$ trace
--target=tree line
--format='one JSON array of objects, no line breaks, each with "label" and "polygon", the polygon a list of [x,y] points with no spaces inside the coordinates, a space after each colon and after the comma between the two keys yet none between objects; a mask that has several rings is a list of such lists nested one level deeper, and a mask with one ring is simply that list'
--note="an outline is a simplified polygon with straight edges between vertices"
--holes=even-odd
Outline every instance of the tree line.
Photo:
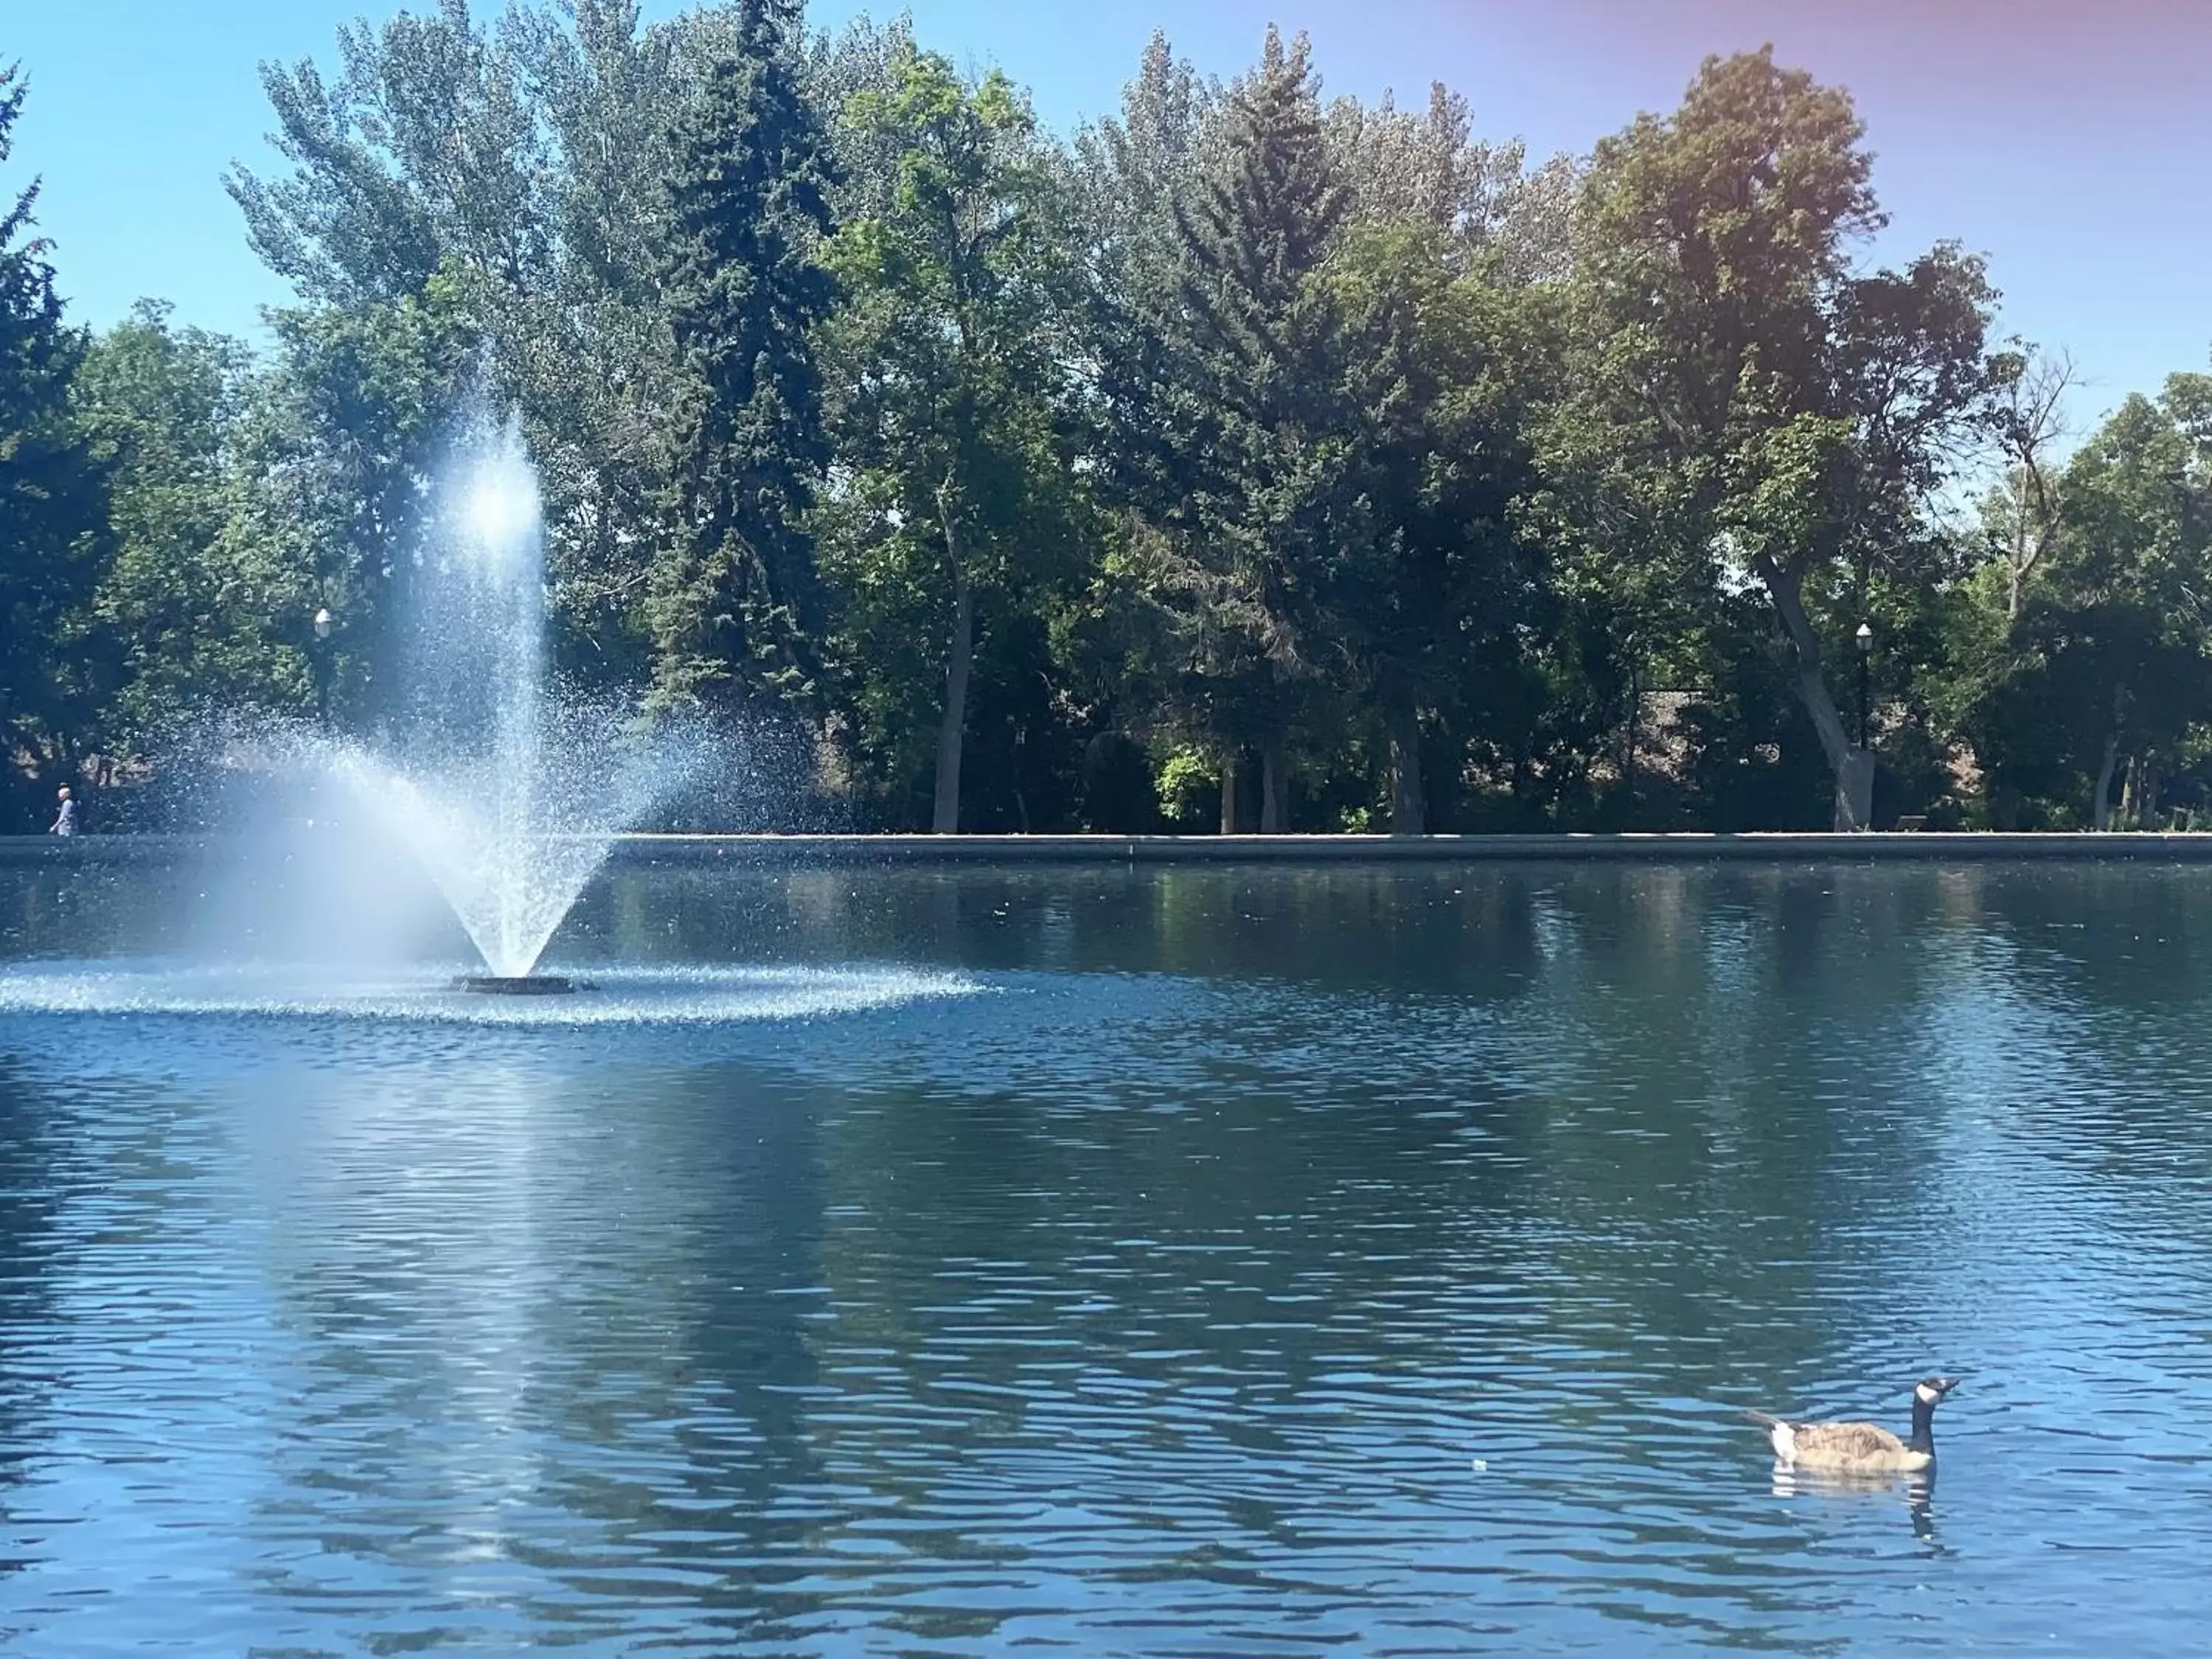
[{"label": "tree line", "polygon": [[[369,731],[387,714],[398,632],[441,456],[471,399],[516,409],[543,476],[556,665],[574,683],[634,690],[641,720],[700,708],[804,734],[811,802],[864,827],[976,830],[1709,829],[2162,824],[2212,807],[2212,376],[2185,373],[2075,434],[2071,362],[2003,337],[1984,260],[1950,243],[1882,265],[1869,152],[1848,95],[1757,52],[1708,59],[1673,112],[1641,115],[1583,157],[1540,161],[1475,137],[1466,101],[1439,83],[1421,108],[1324,96],[1305,41],[1268,32],[1257,62],[1224,83],[1152,41],[1115,115],[1056,136],[1002,72],[964,76],[900,23],[808,35],[793,0],[726,0],[646,27],[633,0],[517,4],[485,21],[451,1],[341,33],[335,63],[264,66],[282,169],[227,178],[254,252],[295,291],[257,352],[149,301],[97,334],[70,324],[28,181],[0,220],[0,716],[17,820],[58,781],[142,781],[175,725],[202,708],[265,708]],[[0,164],[9,164],[28,82],[0,77]]]}]

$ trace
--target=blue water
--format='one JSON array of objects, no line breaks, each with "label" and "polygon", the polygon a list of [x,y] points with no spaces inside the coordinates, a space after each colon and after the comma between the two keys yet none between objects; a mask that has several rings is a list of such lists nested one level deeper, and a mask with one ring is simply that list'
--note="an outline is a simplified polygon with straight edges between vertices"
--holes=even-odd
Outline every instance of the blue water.
[{"label": "blue water", "polygon": [[[0,1654],[712,1654],[1795,1652],[2191,1650],[2212,1608],[2212,872],[2152,869],[1459,868],[623,873],[600,885],[555,949],[600,1000],[491,1012],[437,988],[447,964],[346,977],[192,954],[191,895],[153,872],[0,881]],[[1936,1482],[1838,1490],[1781,1477],[1739,1407],[1905,1420],[1912,1379],[1934,1370],[1966,1379],[1939,1417]]]}]

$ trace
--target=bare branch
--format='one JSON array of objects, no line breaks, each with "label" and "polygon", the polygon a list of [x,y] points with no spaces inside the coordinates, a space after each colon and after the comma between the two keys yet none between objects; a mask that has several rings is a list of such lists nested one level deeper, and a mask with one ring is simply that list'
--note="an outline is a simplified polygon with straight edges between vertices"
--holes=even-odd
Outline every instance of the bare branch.
[{"label": "bare branch", "polygon": [[1996,441],[2007,469],[2005,488],[2010,532],[2006,546],[2008,618],[2019,617],[2027,582],[2057,540],[2059,516],[2055,483],[2055,466],[2070,430],[2065,404],[2068,395],[2083,384],[2078,368],[2069,352],[2046,353],[2027,346],[2019,374],[2008,380],[1995,421]]}]

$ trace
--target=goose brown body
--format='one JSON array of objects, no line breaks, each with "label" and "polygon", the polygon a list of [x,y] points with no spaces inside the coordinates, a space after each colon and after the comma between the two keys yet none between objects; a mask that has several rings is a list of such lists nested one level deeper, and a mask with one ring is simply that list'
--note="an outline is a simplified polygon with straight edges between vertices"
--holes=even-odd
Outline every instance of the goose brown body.
[{"label": "goose brown body", "polygon": [[1932,1417],[1935,1406],[1958,1385],[1955,1379],[1932,1376],[1915,1386],[1912,1432],[1907,1439],[1869,1422],[1801,1422],[1754,1412],[1747,1414],[1767,1431],[1778,1462],[1809,1469],[1875,1474],[1909,1473],[1925,1470],[1933,1465]]}]

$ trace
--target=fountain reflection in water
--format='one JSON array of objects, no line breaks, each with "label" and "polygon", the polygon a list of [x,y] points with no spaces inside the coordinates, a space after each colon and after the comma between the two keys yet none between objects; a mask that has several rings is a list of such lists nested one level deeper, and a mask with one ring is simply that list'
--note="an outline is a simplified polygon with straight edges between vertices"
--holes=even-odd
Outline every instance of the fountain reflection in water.
[{"label": "fountain reflection in water", "polygon": [[407,624],[402,735],[389,752],[351,742],[319,739],[314,748],[376,820],[411,849],[453,909],[490,971],[465,988],[501,989],[531,975],[556,930],[620,834],[697,775],[713,749],[700,729],[678,726],[645,731],[618,706],[554,688],[546,663],[543,518],[538,483],[515,420],[479,419],[459,445],[442,489],[441,534],[410,574],[414,603]]}]

